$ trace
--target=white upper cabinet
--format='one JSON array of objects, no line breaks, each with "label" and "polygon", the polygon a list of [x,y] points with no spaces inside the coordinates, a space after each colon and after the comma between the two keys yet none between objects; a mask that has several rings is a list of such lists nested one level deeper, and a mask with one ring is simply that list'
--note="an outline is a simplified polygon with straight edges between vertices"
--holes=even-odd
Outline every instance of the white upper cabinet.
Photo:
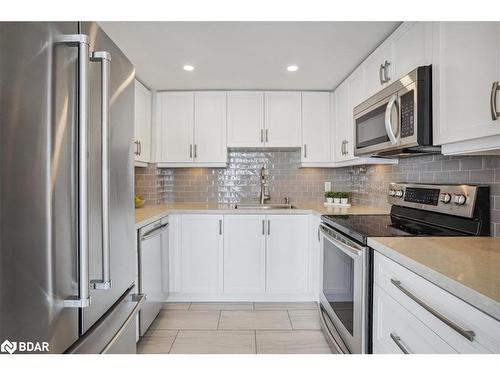
[{"label": "white upper cabinet", "polygon": [[349,93],[347,80],[345,81],[339,86],[338,86],[333,95],[335,104],[333,131],[334,131],[334,143],[333,147],[334,151],[334,161],[345,161],[348,157],[346,142],[349,130],[348,131],[349,117]]},{"label": "white upper cabinet", "polygon": [[301,147],[301,92],[272,91],[270,92],[265,92],[265,132],[264,136],[267,147]]},{"label": "white upper cabinet", "polygon": [[227,159],[226,134],[226,92],[215,91],[213,92],[195,92],[194,101],[194,134],[193,157],[195,162],[208,163],[226,163]]},{"label": "white upper cabinet", "polygon": [[223,166],[227,163],[226,130],[226,92],[163,92],[158,94],[157,109],[158,132],[161,137],[158,163],[162,166],[176,167],[217,166]]},{"label": "white upper cabinet", "polygon": [[434,143],[443,145],[443,153],[452,153],[485,152],[500,148],[500,120],[494,120],[492,113],[497,108],[498,113],[500,106],[497,92],[492,92],[493,83],[500,81],[500,22],[442,22],[434,24],[434,53],[436,62],[433,69],[433,100],[434,122]]},{"label": "white upper cabinet", "polygon": [[152,99],[151,92],[143,85],[139,81],[135,80],[134,84],[135,88],[135,114],[134,137],[134,151],[135,161],[146,163],[151,161],[151,138],[152,118],[151,114],[152,108]]},{"label": "white upper cabinet", "polygon": [[363,63],[361,67],[364,75],[365,85],[365,93],[363,96],[363,100],[373,95],[389,84],[394,81],[394,66],[392,48],[392,43],[387,39],[383,44],[376,49]]},{"label": "white upper cabinet", "polygon": [[401,78],[419,66],[432,64],[432,23],[426,22],[404,22],[396,31],[392,36],[394,75],[395,80]]},{"label": "white upper cabinet", "polygon": [[262,147],[264,144],[264,93],[256,91],[229,91],[227,95],[227,147]]},{"label": "white upper cabinet", "polygon": [[193,159],[193,134],[194,118],[193,114],[194,96],[192,92],[163,92],[158,94],[157,105],[159,127],[158,128],[161,148],[158,162],[182,163],[191,162]]},{"label": "white upper cabinet", "polygon": [[332,161],[331,133],[330,110],[330,92],[302,92],[302,155],[301,160],[303,165],[311,163],[324,163]]}]

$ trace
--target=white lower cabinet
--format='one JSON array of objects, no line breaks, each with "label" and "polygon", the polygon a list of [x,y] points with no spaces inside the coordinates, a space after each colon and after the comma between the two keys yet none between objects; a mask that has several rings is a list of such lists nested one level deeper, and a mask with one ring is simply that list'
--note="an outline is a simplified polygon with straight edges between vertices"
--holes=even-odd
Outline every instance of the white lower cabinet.
[{"label": "white lower cabinet", "polygon": [[[375,252],[374,269],[374,347],[379,353],[391,352],[386,342],[388,332],[397,332],[402,341],[406,340],[409,348],[411,340],[417,340],[419,347],[415,345],[414,352],[439,353],[443,348],[436,340],[432,339],[429,331],[433,333],[458,353],[500,353],[500,322],[491,317],[420,276],[379,253]],[[409,330],[403,335],[404,330],[403,326]],[[422,342],[418,341],[422,337]]]},{"label": "white lower cabinet", "polygon": [[266,248],[265,216],[259,215],[224,215],[224,293],[265,293]]},{"label": "white lower cabinet", "polygon": [[308,217],[305,215],[268,215],[266,229],[267,233],[266,254],[266,289],[267,293],[306,293],[308,289],[308,258],[309,240]]},{"label": "white lower cabinet", "polygon": [[223,216],[203,214],[197,215],[183,215],[181,226],[182,235],[181,243],[182,291],[186,293],[218,293],[222,292],[223,286],[223,247],[222,226]]},{"label": "white lower cabinet", "polygon": [[225,300],[300,301],[317,299],[317,288],[310,287],[312,274],[310,270],[314,260],[311,254],[309,215],[280,215],[234,214],[219,215],[205,214],[182,214],[179,227],[173,217],[171,229],[180,233],[172,233],[171,270],[171,286],[169,299],[178,301],[209,300],[220,301]]}]

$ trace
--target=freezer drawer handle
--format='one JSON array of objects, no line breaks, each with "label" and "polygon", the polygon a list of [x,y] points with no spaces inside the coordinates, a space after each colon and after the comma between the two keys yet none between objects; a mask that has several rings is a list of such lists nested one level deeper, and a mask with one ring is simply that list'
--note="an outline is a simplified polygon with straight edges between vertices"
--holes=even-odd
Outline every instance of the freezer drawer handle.
[{"label": "freezer drawer handle", "polygon": [[100,354],[106,354],[109,350],[114,344],[121,336],[132,320],[141,308],[146,299],[146,294],[135,294],[131,297],[133,301],[137,302],[134,308],[129,315],[123,324],[120,328],[108,343],[103,349]]},{"label": "freezer drawer handle", "polygon": [[78,274],[79,279],[78,296],[72,296],[62,302],[64,307],[81,308],[90,306],[89,281],[89,255],[88,232],[88,194],[87,179],[88,165],[87,154],[88,150],[87,145],[88,119],[88,92],[89,44],[89,39],[88,35],[82,34],[66,34],[59,37],[57,42],[78,48],[78,105],[79,109],[77,122],[78,122],[78,171]]},{"label": "freezer drawer handle", "polygon": [[394,285],[402,292],[415,302],[444,323],[471,342],[474,340],[475,334],[473,331],[466,330],[461,327],[431,307],[414,295],[407,289],[401,285],[401,281],[391,278],[390,281]]},{"label": "freezer drawer handle", "polygon": [[[91,280],[91,285],[93,289],[106,290],[111,289],[112,285],[110,274],[110,242],[109,219],[109,184],[110,176],[109,141],[110,107],[109,103],[110,91],[110,67],[111,57],[108,51],[94,51],[91,56],[91,61],[100,62],[101,64],[101,153],[101,178],[102,182],[101,189],[102,211],[102,268],[101,273],[102,278],[98,280]],[[139,142],[139,156],[140,154],[140,140]]]}]

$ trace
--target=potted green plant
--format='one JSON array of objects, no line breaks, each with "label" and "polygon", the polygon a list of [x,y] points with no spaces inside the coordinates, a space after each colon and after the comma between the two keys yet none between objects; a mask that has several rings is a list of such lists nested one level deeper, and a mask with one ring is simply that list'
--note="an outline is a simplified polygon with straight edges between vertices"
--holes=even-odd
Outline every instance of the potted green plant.
[{"label": "potted green plant", "polygon": [[334,194],[333,201],[334,204],[340,204],[340,194],[339,192],[335,192]]},{"label": "potted green plant", "polygon": [[341,192],[339,193],[340,203],[343,204],[348,204],[348,200],[349,194],[348,192]]},{"label": "potted green plant", "polygon": [[326,193],[325,191],[325,196],[327,203],[333,203],[333,198],[334,200],[335,193],[331,191],[327,191]]}]

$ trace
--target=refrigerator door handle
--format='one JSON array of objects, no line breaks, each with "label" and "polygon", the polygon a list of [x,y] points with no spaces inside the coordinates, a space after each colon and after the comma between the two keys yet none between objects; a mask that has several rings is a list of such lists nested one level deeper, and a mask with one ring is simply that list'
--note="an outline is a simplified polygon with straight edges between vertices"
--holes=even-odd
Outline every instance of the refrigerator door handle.
[{"label": "refrigerator door handle", "polygon": [[78,259],[79,291],[78,296],[72,296],[62,302],[64,307],[82,308],[90,306],[89,279],[89,255],[88,232],[88,189],[87,185],[88,175],[87,155],[88,149],[87,144],[88,118],[88,91],[89,81],[88,77],[89,59],[89,39],[88,35],[82,34],[67,34],[60,36],[57,41],[78,48],[78,137],[79,141],[78,148],[78,246],[79,252]]},{"label": "refrigerator door handle", "polygon": [[106,290],[110,289],[112,286],[110,275],[110,242],[109,219],[109,192],[110,170],[109,140],[110,106],[110,67],[111,57],[109,52],[103,51],[94,51],[91,56],[91,61],[101,62],[101,149],[101,176],[102,182],[101,189],[102,211],[102,278],[99,280],[93,280],[90,282],[93,289]]}]

